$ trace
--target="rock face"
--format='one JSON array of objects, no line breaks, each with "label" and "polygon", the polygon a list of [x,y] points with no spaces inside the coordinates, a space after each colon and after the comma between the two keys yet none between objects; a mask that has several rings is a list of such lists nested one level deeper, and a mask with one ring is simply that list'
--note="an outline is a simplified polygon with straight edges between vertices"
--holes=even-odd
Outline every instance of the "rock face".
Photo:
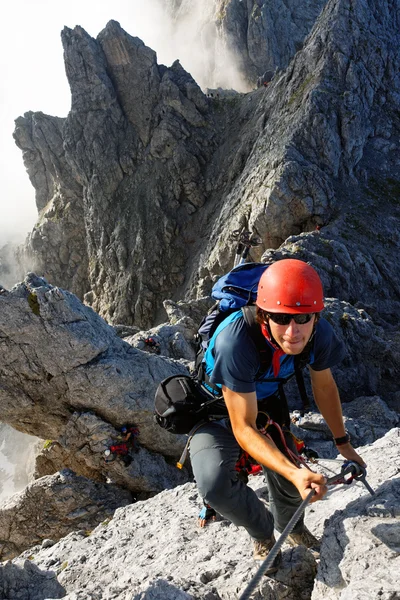
[{"label": "rock face", "polygon": [[[393,300],[398,301],[398,272],[394,256],[399,244],[397,233],[398,208],[395,189],[398,176],[397,117],[398,72],[399,54],[393,50],[392,41],[397,38],[398,4],[387,3],[338,1],[327,4],[301,51],[295,57],[286,71],[275,78],[267,89],[256,92],[250,96],[259,100],[251,124],[247,123],[237,155],[242,157],[240,168],[235,160],[231,169],[237,176],[221,211],[205,255],[210,257],[205,265],[212,275],[221,265],[225,271],[231,260],[228,223],[245,216],[261,237],[267,247],[278,247],[288,236],[313,229],[321,225],[324,236],[315,248],[317,254],[328,259],[325,266],[332,273],[326,294],[355,303],[373,295],[375,305],[383,288]],[[345,286],[333,281],[333,273],[347,281]],[[341,248],[339,256],[333,248],[338,242]],[[313,263],[314,254],[304,252]],[[371,217],[377,229],[371,232]]]},{"label": "rock face", "polygon": [[29,112],[15,121],[14,138],[18,147],[22,150],[24,163],[33,186],[36,192],[36,203],[39,215],[38,222],[28,239],[26,251],[18,257],[21,263],[29,263],[32,270],[40,265],[42,274],[49,277],[53,280],[62,282],[67,289],[73,290],[81,298],[88,289],[87,275],[88,265],[86,235],[83,214],[83,189],[80,181],[66,160],[63,144],[63,128],[65,120],[40,113]]},{"label": "rock face", "polygon": [[[139,598],[226,600],[238,597],[260,566],[251,559],[252,549],[251,540],[244,531],[223,520],[210,524],[204,529],[197,528],[195,522],[200,503],[194,485],[189,483],[174,490],[164,492],[149,500],[118,509],[110,523],[99,525],[88,538],[74,532],[50,548],[36,547],[10,563],[0,567],[0,578],[4,590],[12,590],[21,600],[47,597],[73,600]],[[360,483],[339,487],[330,493],[325,501],[316,503],[307,509],[306,523],[315,534],[323,535],[320,564],[312,595],[313,600],[348,598],[395,598],[400,582],[398,535],[400,504],[398,480],[399,448],[399,430],[395,429],[370,447],[360,449],[368,464],[368,481],[377,494],[372,497]],[[262,598],[299,600],[310,597],[317,565],[311,553],[301,547],[291,549],[284,544],[282,566],[273,578],[263,577],[258,594]],[[265,491],[263,477],[252,478],[252,485],[262,497]],[[28,597],[28,584],[35,581],[35,595]]]},{"label": "rock face", "polygon": [[[398,413],[389,409],[386,403],[380,397],[359,397],[348,403],[343,403],[342,407],[345,427],[351,437],[351,441],[354,447],[364,446],[373,443],[383,436],[388,431],[399,426],[400,420]],[[310,447],[318,452],[320,456],[328,459],[335,458],[337,454],[337,450],[334,444],[330,430],[320,413],[311,411],[302,416],[299,412],[294,411],[291,427],[292,432]]]},{"label": "rock face", "polygon": [[[135,349],[120,339],[109,325],[71,294],[48,285],[44,280],[31,275],[24,283],[0,295],[0,420],[26,433],[56,441],[72,456],[70,466],[85,474],[95,469],[103,479],[107,478],[137,492],[155,492],[183,482],[188,475],[165,462],[164,456],[179,457],[183,444],[183,438],[168,434],[153,422],[153,402],[155,390],[159,382],[168,375],[187,371],[181,363]],[[139,446],[131,464],[126,467],[119,459],[109,465],[104,462],[104,450],[121,439],[119,429],[125,423],[135,424],[139,429]],[[82,471],[76,467],[82,462]]]},{"label": "rock face", "polygon": [[[398,2],[370,0],[330,0],[323,9],[307,39],[286,70],[275,75],[268,87],[243,95],[207,98],[177,62],[168,69],[157,64],[154,53],[111,21],[95,41],[80,28],[62,32],[66,66],[72,94],[72,109],[64,122],[32,113],[17,123],[16,140],[23,149],[42,209],[39,223],[31,238],[41,240],[36,247],[36,259],[51,281],[75,292],[110,321],[147,328],[165,320],[161,302],[208,293],[213,279],[232,266],[234,250],[230,233],[244,223],[264,241],[254,258],[260,258],[262,251],[280,246],[288,236],[296,236],[322,226],[321,235],[290,240],[288,249],[321,268],[328,295],[353,305],[359,304],[396,338],[399,291],[397,187],[400,180],[398,146],[399,51]],[[267,3],[235,2],[223,3],[227,26],[236,11],[246,10],[263,21]],[[64,227],[64,211],[51,206],[66,206],[70,193],[80,228]],[[79,268],[69,253],[75,248],[82,259]],[[305,21],[312,23],[311,3],[306,3]],[[50,161],[50,149],[57,150],[58,169]],[[64,264],[56,258],[65,241]],[[43,206],[56,193],[58,200]],[[323,7],[321,3],[312,3],[316,11]],[[372,387],[360,393],[377,393]],[[174,3],[175,8],[184,9],[183,3]],[[85,248],[75,244],[77,237]]]},{"label": "rock face", "polygon": [[217,0],[216,5],[217,27],[220,35],[224,38],[236,61],[244,78],[251,83],[255,83],[258,78],[269,81],[275,70],[286,68],[291,58],[302,48],[305,38],[312,28],[326,3],[326,0],[319,0],[315,1],[305,0],[298,2],[292,0],[286,1],[269,2],[265,0]]},{"label": "rock face", "polygon": [[319,525],[319,530],[324,524],[324,535],[318,574],[312,595],[312,600],[326,599],[331,600],[347,599],[361,600],[365,598],[395,598],[400,588],[400,539],[399,535],[400,509],[399,461],[398,456],[400,429],[395,429],[368,448],[362,449],[362,455],[368,466],[368,481],[374,481],[375,496],[360,493],[358,488],[350,488],[346,494],[335,494],[336,498],[328,519]]},{"label": "rock face", "polygon": [[88,536],[92,529],[104,520],[111,518],[116,508],[130,504],[133,499],[130,493],[112,485],[95,483],[85,478],[75,476],[72,471],[64,470],[60,473],[42,478],[26,487],[24,491],[15,495],[1,506],[0,513],[0,560],[4,561],[14,557],[26,549],[47,539],[56,541],[74,530],[83,530]]},{"label": "rock face", "polygon": [[[24,149],[24,158],[37,192],[41,221],[33,233],[31,245],[50,280],[73,290],[81,297],[87,290],[86,300],[101,314],[118,323],[149,325],[154,318],[154,309],[161,306],[170,289],[179,289],[185,278],[185,267],[193,240],[187,230],[193,214],[205,203],[206,192],[204,167],[210,157],[215,138],[214,123],[205,97],[190,75],[176,62],[170,69],[157,65],[155,53],[140,41],[124,32],[116,22],[111,22],[95,41],[81,28],[65,29],[62,35],[67,73],[72,93],[72,110],[63,124],[43,115],[29,114],[17,121],[15,136],[18,145]],[[53,150],[59,162],[59,168],[54,174],[53,162],[49,166],[48,147]],[[78,274],[74,259],[66,252],[73,249],[80,257]],[[62,125],[62,152],[56,152]],[[38,126],[46,132],[44,143],[37,132]],[[77,221],[77,225],[67,222],[65,212]],[[57,199],[45,205],[55,193],[56,183]],[[42,188],[43,180],[47,182],[45,199]],[[57,251],[63,252],[63,260],[57,260]],[[85,247],[75,244],[76,236]],[[35,245],[40,238],[42,251]],[[60,232],[68,237],[63,248],[64,241]],[[71,281],[76,275],[79,286]],[[53,253],[52,244],[58,248]],[[173,269],[164,267],[173,264]]]}]

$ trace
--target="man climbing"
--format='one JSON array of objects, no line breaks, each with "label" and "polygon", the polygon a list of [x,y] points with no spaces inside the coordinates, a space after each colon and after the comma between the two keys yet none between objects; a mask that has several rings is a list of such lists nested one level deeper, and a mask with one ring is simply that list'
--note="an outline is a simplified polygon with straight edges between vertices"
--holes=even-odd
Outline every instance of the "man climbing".
[{"label": "man climbing", "polygon": [[[305,262],[293,259],[285,259],[275,263],[265,270],[258,285],[256,305],[257,320],[271,355],[269,368],[259,376],[260,354],[247,328],[241,311],[234,312],[219,325],[209,344],[205,357],[205,368],[212,384],[220,386],[230,419],[210,422],[202,426],[194,435],[190,445],[192,467],[199,490],[206,504],[238,526],[244,526],[254,541],[254,559],[264,560],[275,543],[274,528],[281,533],[297,508],[313,487],[315,493],[312,501],[320,500],[326,493],[325,479],[322,475],[298,466],[295,445],[289,431],[290,416],[277,378],[285,378],[295,371],[295,359],[305,358],[309,368],[314,399],[331,431],[337,447],[344,458],[364,464],[362,459],[353,448],[344,427],[339,394],[330,369],[344,358],[344,346],[336,337],[329,323],[319,316],[324,307],[322,283],[316,271]],[[238,476],[234,468],[242,449],[263,466],[269,492],[270,513],[251,488]],[[288,538],[290,545],[302,544],[315,550],[319,550],[319,541],[308,531],[302,517]],[[279,426],[257,427],[257,415],[261,413]],[[277,571],[281,557],[279,553],[268,573]]]},{"label": "man climbing", "polygon": [[134,425],[123,425],[121,428],[122,439],[132,450],[136,452],[138,448],[136,439],[139,434],[139,429]]},{"label": "man climbing", "polygon": [[139,448],[137,442],[137,437],[139,434],[139,429],[134,425],[123,425],[121,428],[121,435],[118,436],[118,440],[122,440],[121,442],[110,446],[104,451],[105,462],[108,463],[113,462],[118,455],[126,467],[130,465],[133,459],[132,454],[138,452]]}]

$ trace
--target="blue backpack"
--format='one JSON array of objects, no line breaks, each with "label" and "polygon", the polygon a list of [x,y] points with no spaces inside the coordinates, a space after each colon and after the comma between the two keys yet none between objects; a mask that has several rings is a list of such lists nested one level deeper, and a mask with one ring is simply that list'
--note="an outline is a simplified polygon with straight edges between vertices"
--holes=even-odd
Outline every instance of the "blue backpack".
[{"label": "blue backpack", "polygon": [[225,312],[239,309],[246,305],[254,304],[256,299],[258,283],[262,275],[269,266],[264,263],[245,263],[239,265],[223,276],[215,283],[212,289],[211,296],[218,301],[218,307],[220,312]]},{"label": "blue backpack", "polygon": [[221,322],[233,312],[249,305],[254,305],[256,300],[258,283],[262,274],[269,266],[263,263],[244,263],[236,267],[226,274],[221,277],[214,285],[211,292],[211,297],[217,301],[210,309],[206,316],[203,319],[198,330],[197,337],[198,348],[196,362],[196,370],[200,366],[203,356],[199,356],[204,353],[212,336]]}]

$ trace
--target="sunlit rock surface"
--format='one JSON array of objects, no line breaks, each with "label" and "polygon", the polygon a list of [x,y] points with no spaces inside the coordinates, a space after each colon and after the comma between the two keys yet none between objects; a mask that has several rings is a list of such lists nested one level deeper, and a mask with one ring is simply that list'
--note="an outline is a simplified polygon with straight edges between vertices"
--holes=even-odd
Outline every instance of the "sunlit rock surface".
[{"label": "sunlit rock surface", "polygon": [[[28,599],[28,582],[35,582],[35,599],[45,588],[48,596],[54,598],[112,600],[148,598],[216,600],[230,600],[239,596],[260,566],[252,560],[252,544],[248,535],[225,520],[219,520],[200,530],[195,524],[200,502],[194,485],[189,483],[172,490],[163,492],[150,500],[119,509],[110,523],[100,525],[87,537],[74,532],[50,548],[35,547],[29,550],[33,564],[29,564],[28,553],[1,567],[0,576],[4,590],[13,589],[22,600]],[[321,599],[395,597],[400,583],[398,532],[400,511],[399,480],[399,430],[395,429],[371,446],[359,449],[368,464],[368,481],[377,494],[372,497],[360,483],[334,488],[323,502],[316,503],[307,509],[306,522],[314,534],[323,535],[320,564],[315,585],[312,591],[317,565],[311,553],[303,548],[292,549],[284,544],[282,566],[274,577],[263,577],[258,594],[263,598],[301,600],[306,598]],[[251,484],[262,497],[265,491],[263,477],[255,477]],[[361,590],[371,590],[372,596],[362,596]]]},{"label": "sunlit rock surface", "polygon": [[83,477],[77,477],[72,471],[64,470],[60,473],[42,478],[27,486],[24,491],[16,494],[0,506],[0,560],[4,561],[14,557],[26,549],[47,539],[56,541],[73,531],[82,530],[88,535],[93,528],[106,519],[111,518],[116,508],[132,503],[133,497],[129,492],[114,485],[95,483]]}]

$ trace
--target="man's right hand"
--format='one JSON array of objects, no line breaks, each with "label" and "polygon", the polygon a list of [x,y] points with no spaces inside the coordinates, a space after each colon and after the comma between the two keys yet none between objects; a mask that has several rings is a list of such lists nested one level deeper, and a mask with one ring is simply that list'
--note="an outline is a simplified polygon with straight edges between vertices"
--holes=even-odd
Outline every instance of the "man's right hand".
[{"label": "man's right hand", "polygon": [[300,468],[295,470],[290,480],[298,490],[302,499],[305,500],[312,488],[316,492],[309,502],[314,502],[322,499],[325,494],[327,493],[328,489],[326,485],[326,477],[319,473],[315,473],[305,468]]}]

